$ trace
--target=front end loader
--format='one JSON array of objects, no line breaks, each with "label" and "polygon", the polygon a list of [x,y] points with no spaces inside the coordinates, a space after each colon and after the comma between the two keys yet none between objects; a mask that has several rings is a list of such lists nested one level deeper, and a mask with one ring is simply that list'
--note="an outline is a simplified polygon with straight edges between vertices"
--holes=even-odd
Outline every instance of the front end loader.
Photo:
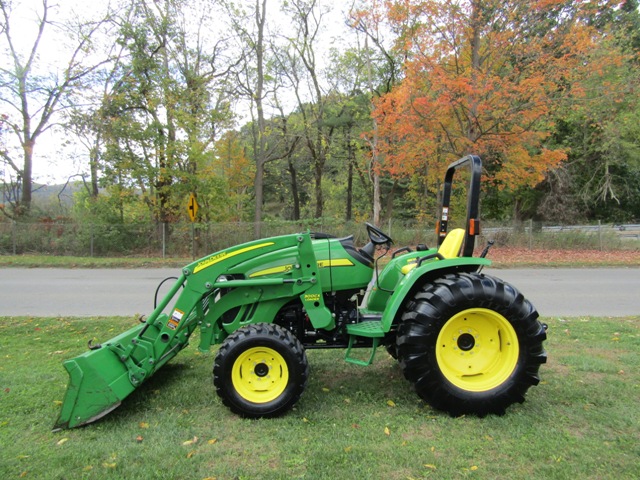
[{"label": "front end loader", "polygon": [[[355,246],[352,236],[341,238],[308,232],[261,239],[219,251],[187,265],[169,292],[143,323],[99,345],[90,345],[88,352],[64,362],[70,380],[55,429],[70,428],[90,423],[111,412],[132,392],[189,344],[192,333],[199,330],[199,350],[208,351],[212,345],[219,345],[213,368],[213,383],[223,403],[238,415],[254,418],[279,416],[293,407],[305,389],[309,371],[305,350],[317,348],[341,348],[348,362],[365,366],[371,364],[380,345],[398,360],[406,378],[413,383],[418,395],[435,407],[451,414],[502,414],[509,405],[522,401],[529,387],[539,382],[538,369],[547,360],[543,345],[547,328],[539,322],[537,310],[512,286],[480,271],[490,263],[485,252],[474,258],[474,239],[479,233],[480,157],[469,155],[450,165],[446,173],[437,227],[438,246],[403,247],[393,251],[385,268],[378,268],[378,260],[391,250],[393,240],[374,225],[366,224],[369,241],[362,249]],[[460,167],[470,168],[465,227],[448,231],[453,176]],[[355,348],[369,348],[370,354],[364,359],[352,353]]]}]

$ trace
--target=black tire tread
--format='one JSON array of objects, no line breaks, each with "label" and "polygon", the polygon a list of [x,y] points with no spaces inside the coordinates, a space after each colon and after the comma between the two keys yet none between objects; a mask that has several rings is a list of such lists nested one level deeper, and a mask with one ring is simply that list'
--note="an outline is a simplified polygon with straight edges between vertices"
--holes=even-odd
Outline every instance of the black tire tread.
[{"label": "black tire tread", "polygon": [[[488,414],[503,414],[508,406],[514,403],[523,403],[528,388],[539,383],[538,373],[540,365],[546,362],[546,353],[542,344],[546,337],[546,330],[538,320],[538,313],[529,301],[513,286],[492,276],[474,273],[460,273],[447,275],[431,283],[423,285],[406,305],[398,330],[398,354],[405,377],[414,384],[418,395],[435,408],[446,411],[453,415],[474,414],[481,416]],[[485,308],[494,310],[509,320],[517,334],[520,346],[520,356],[513,375],[501,385],[487,392],[472,392],[463,390],[449,383],[441,373],[435,357],[435,344],[441,328],[452,315],[468,308]]]},{"label": "black tire tread", "polygon": [[[298,339],[288,330],[278,325],[266,323],[257,323],[240,328],[226,338],[219,349],[214,362],[213,375],[213,382],[218,395],[226,406],[236,414],[249,418],[267,418],[279,416],[291,409],[300,398],[305,389],[309,373],[309,366],[305,351]],[[257,346],[264,345],[279,351],[288,360],[289,372],[289,385],[280,397],[266,404],[252,404],[244,400],[237,395],[230,379],[230,373],[234,361],[245,349]]]}]

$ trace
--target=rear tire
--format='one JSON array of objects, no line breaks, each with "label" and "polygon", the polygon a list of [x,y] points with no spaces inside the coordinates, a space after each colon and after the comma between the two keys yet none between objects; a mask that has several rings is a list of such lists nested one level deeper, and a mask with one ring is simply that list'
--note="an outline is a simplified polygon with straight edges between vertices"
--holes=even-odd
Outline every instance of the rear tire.
[{"label": "rear tire", "polygon": [[237,414],[250,418],[273,417],[283,414],[294,406],[305,389],[309,371],[308,363],[304,349],[295,336],[289,331],[277,325],[261,323],[240,328],[227,338],[220,348],[214,362],[213,381],[217,392],[224,404]]},{"label": "rear tire", "polygon": [[472,273],[468,274],[451,274],[422,287],[406,305],[398,331],[397,345],[400,364],[406,378],[413,382],[419,396],[436,408],[454,415],[473,414],[483,416],[487,414],[504,414],[506,408],[516,402],[521,403],[528,388],[539,383],[538,371],[541,364],[546,363],[546,355],[542,343],[546,338],[546,328],[537,320],[538,312],[514,287],[491,276]]}]

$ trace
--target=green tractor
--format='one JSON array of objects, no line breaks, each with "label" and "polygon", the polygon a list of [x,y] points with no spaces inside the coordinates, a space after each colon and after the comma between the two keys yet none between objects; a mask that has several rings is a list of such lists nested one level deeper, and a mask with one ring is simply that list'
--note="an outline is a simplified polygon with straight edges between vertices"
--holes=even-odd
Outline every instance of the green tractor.
[{"label": "green tractor", "polygon": [[[366,224],[369,241],[362,249],[354,245],[353,237],[339,238],[309,232],[261,239],[216,252],[186,266],[172,288],[144,322],[77,357],[64,362],[70,381],[55,429],[70,428],[93,422],[116,408],[132,392],[189,344],[193,332],[199,329],[199,350],[208,351],[212,345],[220,344],[213,366],[213,384],[223,403],[235,413],[250,418],[279,416],[292,408],[304,391],[309,373],[306,349],[339,348],[346,350],[345,361],[360,365],[370,365],[379,346],[398,360],[406,379],[412,382],[419,396],[436,408],[454,414],[503,414],[509,405],[522,401],[529,387],[539,382],[538,369],[547,360],[543,345],[547,327],[539,322],[537,310],[512,286],[480,271],[491,262],[485,258],[488,248],[478,257],[473,257],[475,237],[479,234],[479,199],[481,162],[478,156],[467,156],[450,165],[446,173],[438,223],[438,247],[403,247],[392,252],[384,268],[378,269],[377,260],[391,250],[393,240],[374,225]],[[448,230],[450,199],[454,174],[460,166],[470,168],[465,228]],[[355,348],[369,348],[365,355],[354,355]]]}]

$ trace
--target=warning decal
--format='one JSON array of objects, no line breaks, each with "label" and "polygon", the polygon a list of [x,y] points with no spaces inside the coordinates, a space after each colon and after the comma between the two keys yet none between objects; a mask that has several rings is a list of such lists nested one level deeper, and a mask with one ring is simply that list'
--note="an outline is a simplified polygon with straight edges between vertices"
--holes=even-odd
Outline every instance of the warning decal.
[{"label": "warning decal", "polygon": [[172,315],[167,324],[167,327],[173,330],[175,330],[179,324],[184,314],[185,313],[177,309],[175,309]]}]

